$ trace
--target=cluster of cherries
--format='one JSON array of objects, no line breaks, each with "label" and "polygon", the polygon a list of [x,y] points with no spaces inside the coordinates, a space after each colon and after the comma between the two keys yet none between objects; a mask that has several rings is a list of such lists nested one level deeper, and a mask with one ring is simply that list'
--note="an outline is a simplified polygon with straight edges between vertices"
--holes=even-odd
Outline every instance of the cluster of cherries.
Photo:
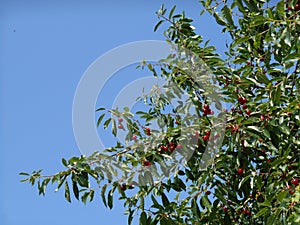
[{"label": "cluster of cherries", "polygon": [[[241,96],[239,96],[238,99],[238,101],[241,106],[243,110],[246,110],[246,113],[249,117],[251,113],[251,110],[246,108],[248,108],[248,107],[246,103],[247,103],[247,99],[245,97]],[[244,112],[241,110],[239,110],[238,113],[241,114]]]},{"label": "cluster of cherries", "polygon": [[[294,6],[294,10],[299,11],[300,9],[300,0],[298,0],[297,4]],[[290,12],[291,11],[293,10],[293,7],[289,5],[287,8]]]},{"label": "cluster of cherries", "polygon": [[171,142],[170,141],[168,145],[161,145],[160,148],[161,151],[168,152],[170,149],[170,152],[172,152],[176,149],[181,149],[182,147],[182,145],[180,143],[176,145],[175,143]]},{"label": "cluster of cherries", "polygon": [[296,188],[299,184],[299,179],[297,178],[295,178],[291,180],[291,182],[292,186],[288,185],[287,188],[288,191],[289,189],[289,192],[292,196],[295,192],[295,186]]},{"label": "cluster of cherries", "polygon": [[203,116],[212,115],[214,114],[214,111],[211,110],[209,105],[205,104],[203,107]]}]

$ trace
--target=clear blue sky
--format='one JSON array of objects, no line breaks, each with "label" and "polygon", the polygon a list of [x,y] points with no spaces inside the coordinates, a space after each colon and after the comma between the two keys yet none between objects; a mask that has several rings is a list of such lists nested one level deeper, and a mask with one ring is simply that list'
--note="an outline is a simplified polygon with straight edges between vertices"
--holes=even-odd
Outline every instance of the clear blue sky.
[{"label": "clear blue sky", "polygon": [[123,1],[117,0],[103,1],[74,1],[68,0],[62,1],[56,0],[50,1],[30,0],[26,1],[6,0],[0,0],[0,135],[1,154],[0,175],[0,225],[66,225],[97,224],[105,225],[112,224],[127,225],[127,217],[123,215],[123,203],[116,201],[114,209],[110,211],[103,206],[98,195],[95,196],[95,201],[86,205],[73,200],[72,204],[65,201],[63,192],[54,193],[54,188],[49,188],[45,197],[38,196],[37,189],[20,182],[19,172],[25,171],[29,172],[42,167],[47,175],[63,169],[60,162],[62,157],[67,158],[80,154],[75,142],[72,127],[72,106],[75,89],[83,73],[92,62],[107,51],[119,45],[134,41],[153,39],[164,40],[161,29],[154,34],[153,28],[157,21],[155,13],[163,2],[170,9],[174,4],[178,5],[178,11],[185,10],[188,16],[196,19],[194,25],[199,33],[219,47],[220,52],[224,51],[224,39],[219,36],[221,28],[216,25],[212,19],[206,16],[199,18],[201,7],[198,1],[153,1],[145,0]]}]

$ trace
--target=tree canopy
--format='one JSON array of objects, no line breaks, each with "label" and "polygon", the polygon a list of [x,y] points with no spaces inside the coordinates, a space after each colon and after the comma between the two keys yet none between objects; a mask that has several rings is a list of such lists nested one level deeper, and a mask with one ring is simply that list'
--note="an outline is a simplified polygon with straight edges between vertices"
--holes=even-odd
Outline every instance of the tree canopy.
[{"label": "tree canopy", "polygon": [[[41,170],[20,174],[26,176],[23,180],[33,185],[37,184],[39,194],[44,194],[49,183],[57,183],[57,189],[64,189],[65,199],[71,203],[71,195],[85,203],[93,200],[94,196],[100,196],[105,206],[112,209],[115,198],[124,202],[129,224],[137,217],[141,225],[208,224],[284,224],[295,225],[300,223],[300,128],[300,65],[300,1],[296,0],[275,2],[266,0],[235,0],[231,1],[199,0],[203,7],[203,13],[209,13],[230,37],[225,55],[220,55],[215,47],[204,41],[193,25],[193,19],[186,16],[188,12],[176,13],[176,7],[167,10],[163,5],[157,12],[158,22],[153,30],[159,32],[162,24],[168,24],[164,34],[167,42],[174,47],[174,53],[157,63],[143,62],[140,67],[151,71],[153,75],[166,79],[166,92],[152,92],[140,97],[145,103],[145,111],[131,112],[127,107],[123,110],[100,108],[96,110],[99,115],[98,125],[110,130],[115,137],[121,128],[127,134],[125,144],[117,142],[115,146],[89,156],[74,157],[68,160],[62,159],[65,170],[50,176],[44,176]],[[183,94],[189,96],[176,107],[171,104],[173,99],[182,99]],[[135,181],[131,168],[142,168]],[[118,179],[114,179],[121,168],[124,173]],[[159,125],[155,129],[150,126],[155,123]]]}]

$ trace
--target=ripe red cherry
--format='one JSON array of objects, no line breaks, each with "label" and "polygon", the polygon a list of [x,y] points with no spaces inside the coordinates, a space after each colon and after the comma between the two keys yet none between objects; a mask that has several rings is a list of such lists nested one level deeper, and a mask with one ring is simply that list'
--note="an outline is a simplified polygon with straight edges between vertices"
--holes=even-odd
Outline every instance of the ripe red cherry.
[{"label": "ripe red cherry", "polygon": [[151,129],[150,128],[146,128],[145,130],[147,135],[151,135]]},{"label": "ripe red cherry", "polygon": [[181,143],[180,145],[179,143],[176,148],[179,149],[183,148],[182,147]]},{"label": "ripe red cherry", "polygon": [[170,142],[169,145],[170,147],[176,145],[172,142]]},{"label": "ripe red cherry", "polygon": [[223,208],[224,212],[227,212],[229,210],[227,209],[229,208],[225,207]]},{"label": "ripe red cherry", "polygon": [[119,129],[123,129],[123,125],[121,124],[119,124],[118,127]]},{"label": "ripe red cherry", "polygon": [[210,108],[209,105],[206,104],[202,107],[206,110],[208,110]]},{"label": "ripe red cherry", "polygon": [[247,115],[250,116],[251,112],[252,111],[248,109],[246,112]]},{"label": "ripe red cherry", "polygon": [[295,5],[295,10],[299,10],[300,9],[300,5],[298,4]]},{"label": "ripe red cherry", "polygon": [[137,136],[135,135],[134,134],[131,138],[131,140],[136,141],[137,140]]},{"label": "ripe red cherry", "polygon": [[175,150],[175,146],[173,145],[171,146],[170,147],[170,151],[173,152]]},{"label": "ripe red cherry", "polygon": [[291,6],[290,6],[288,6],[288,10],[290,10],[291,12],[292,8]]},{"label": "ripe red cherry", "polygon": [[211,193],[212,192],[208,190],[204,193],[207,195],[210,195]]},{"label": "ripe red cherry", "polygon": [[245,103],[242,107],[243,109],[247,109],[247,105]]},{"label": "ripe red cherry", "polygon": [[237,171],[237,172],[239,175],[243,174],[243,168],[239,168]]},{"label": "ripe red cherry", "polygon": [[179,123],[178,119],[177,121],[176,119],[175,124],[178,125]]},{"label": "ripe red cherry", "polygon": [[210,137],[206,135],[202,137],[203,141],[207,141],[209,138]]},{"label": "ripe red cherry", "polygon": [[127,187],[126,183],[123,183],[120,187],[121,190],[124,191],[125,191]]},{"label": "ripe red cherry", "polygon": [[151,162],[150,162],[146,160],[144,162],[143,160],[143,165],[146,166],[151,166]]},{"label": "ripe red cherry", "polygon": [[251,212],[249,210],[245,209],[243,210],[244,214],[249,215],[251,215]]},{"label": "ripe red cherry", "polygon": [[123,118],[119,117],[118,120],[120,123],[123,122]]},{"label": "ripe red cherry", "polygon": [[299,180],[296,178],[292,180],[291,183],[295,185],[296,187],[299,183]]}]

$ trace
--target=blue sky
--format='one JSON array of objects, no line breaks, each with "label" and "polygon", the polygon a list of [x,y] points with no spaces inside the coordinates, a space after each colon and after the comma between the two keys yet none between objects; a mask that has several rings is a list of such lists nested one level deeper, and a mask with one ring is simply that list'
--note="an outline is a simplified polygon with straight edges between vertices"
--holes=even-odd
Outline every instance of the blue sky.
[{"label": "blue sky", "polygon": [[[38,196],[37,189],[20,182],[19,172],[25,171],[29,172],[33,170],[42,168],[47,175],[62,170],[61,157],[67,158],[80,154],[75,142],[72,127],[72,103],[77,84],[84,72],[95,59],[114,47],[134,41],[154,39],[159,40],[164,40],[161,29],[154,33],[153,28],[157,21],[155,13],[163,2],[169,10],[175,3],[178,7],[178,12],[185,10],[188,16],[196,19],[194,25],[199,33],[207,39],[211,39],[211,43],[218,46],[220,52],[224,51],[224,39],[220,35],[221,28],[217,26],[211,18],[206,16],[199,18],[201,7],[197,1],[153,1],[137,0],[127,2],[118,0],[104,1],[36,1],[20,1],[12,0],[0,2],[0,142],[2,161],[0,165],[0,225],[42,225],[119,224],[127,224],[127,217],[123,215],[123,203],[116,200],[114,210],[107,210],[102,204],[98,194],[93,202],[86,205],[73,200],[72,204],[66,202],[62,192],[54,193],[54,187],[49,188],[45,197]],[[110,83],[110,89],[118,88],[118,80],[115,79],[116,85]],[[123,70],[126,76],[131,76],[135,71]],[[104,98],[109,95],[103,92]],[[107,97],[107,101],[114,100]]]}]

